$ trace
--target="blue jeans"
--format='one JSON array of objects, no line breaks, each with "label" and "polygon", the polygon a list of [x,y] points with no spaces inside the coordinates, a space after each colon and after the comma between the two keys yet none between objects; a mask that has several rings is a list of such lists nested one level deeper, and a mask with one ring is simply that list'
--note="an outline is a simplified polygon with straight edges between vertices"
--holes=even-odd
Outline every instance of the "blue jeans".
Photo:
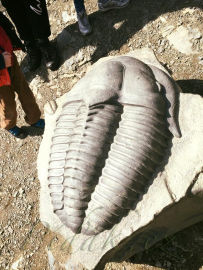
[{"label": "blue jeans", "polygon": [[[74,3],[77,14],[78,13],[85,10],[84,1],[85,0],[74,0]],[[98,0],[98,2],[103,3],[104,3],[108,0]]]},{"label": "blue jeans", "polygon": [[85,10],[84,1],[85,0],[74,0],[74,3],[77,14],[78,13]]}]

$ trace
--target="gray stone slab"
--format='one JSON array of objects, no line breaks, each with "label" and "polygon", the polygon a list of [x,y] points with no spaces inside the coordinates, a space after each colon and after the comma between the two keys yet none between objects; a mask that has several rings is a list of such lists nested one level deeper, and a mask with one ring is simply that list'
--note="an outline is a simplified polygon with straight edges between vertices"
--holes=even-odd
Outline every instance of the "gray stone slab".
[{"label": "gray stone slab", "polygon": [[[52,102],[45,107],[45,116],[46,124],[44,136],[40,148],[38,159],[38,173],[41,187],[40,194],[40,216],[42,223],[53,231],[60,233],[66,240],[62,248],[66,248],[70,255],[65,264],[66,269],[73,269],[77,270],[84,269],[103,269],[106,262],[111,261],[121,261],[127,259],[132,255],[148,248],[158,241],[174,233],[203,219],[203,176],[202,172],[203,162],[203,105],[201,96],[180,93],[180,100],[179,121],[182,137],[172,139],[172,147],[166,155],[166,166],[160,170],[149,189],[142,199],[137,205],[136,209],[132,211],[110,230],[107,230],[94,236],[88,236],[81,234],[75,234],[69,229],[61,223],[60,219],[54,214],[49,193],[47,178],[48,163],[49,159],[51,140],[53,135],[57,117],[59,116],[62,108],[62,104],[67,100],[67,93],[55,102]],[[134,56],[146,63],[150,63],[164,70],[149,50],[140,51],[134,52]],[[55,261],[59,260],[56,256]]]}]

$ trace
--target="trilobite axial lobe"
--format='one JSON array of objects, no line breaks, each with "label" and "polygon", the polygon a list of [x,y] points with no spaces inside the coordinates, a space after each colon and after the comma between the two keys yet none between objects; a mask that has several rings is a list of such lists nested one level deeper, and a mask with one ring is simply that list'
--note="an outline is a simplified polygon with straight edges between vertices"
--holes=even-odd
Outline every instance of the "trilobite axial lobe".
[{"label": "trilobite axial lobe", "polygon": [[162,71],[153,66],[149,66],[134,58],[123,56],[104,62],[97,66],[82,79],[78,83],[67,96],[67,101],[63,106],[62,112],[57,119],[51,146],[48,174],[48,183],[54,212],[65,225],[75,233],[96,234],[111,228],[116,224],[131,210],[135,209],[137,203],[146,191],[163,159],[171,133],[180,136],[177,120],[178,88],[174,81]]}]

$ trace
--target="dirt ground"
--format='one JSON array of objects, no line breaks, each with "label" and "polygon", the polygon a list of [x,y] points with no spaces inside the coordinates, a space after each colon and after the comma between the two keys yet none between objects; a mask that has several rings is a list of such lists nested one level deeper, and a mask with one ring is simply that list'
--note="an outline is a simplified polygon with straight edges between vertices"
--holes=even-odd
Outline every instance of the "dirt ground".
[{"label": "dirt ground", "polygon": [[[48,0],[47,2],[52,32],[50,39],[58,43],[61,59],[61,65],[58,71],[52,72],[47,70],[44,64],[34,73],[29,72],[27,66],[27,58],[24,53],[17,53],[23,71],[42,110],[46,102],[56,98],[69,91],[72,87],[85,73],[88,67],[102,57],[109,55],[121,55],[138,48],[148,47],[153,49],[158,59],[168,70],[181,87],[183,92],[203,95],[203,0],[172,0],[168,1],[162,0],[157,1],[151,0],[132,0],[129,6],[125,9],[103,13],[98,12],[96,0],[86,1],[86,6],[93,28],[93,33],[87,37],[81,36],[78,30],[73,3],[69,0]],[[55,247],[55,252],[61,256],[61,262],[67,255],[59,250],[61,236],[50,231],[41,224],[39,218],[39,184],[36,167],[36,162],[38,151],[42,137],[38,130],[27,126],[24,120],[23,112],[18,102],[18,124],[24,127],[30,135],[24,140],[15,139],[6,132],[0,129],[0,249],[0,270],[10,269],[41,270],[49,269],[47,257],[47,251],[51,245]],[[140,254],[133,256],[128,262],[107,264],[104,270],[153,270],[157,269],[198,270],[203,270],[203,221],[158,243],[153,247]],[[176,33],[175,38],[171,33]],[[61,269],[57,265],[55,269]]]}]

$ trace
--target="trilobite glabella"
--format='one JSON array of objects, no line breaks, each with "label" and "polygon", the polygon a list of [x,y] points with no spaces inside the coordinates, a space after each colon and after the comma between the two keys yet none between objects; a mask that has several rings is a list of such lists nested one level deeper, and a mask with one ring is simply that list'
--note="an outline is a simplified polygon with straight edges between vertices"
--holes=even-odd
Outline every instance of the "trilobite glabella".
[{"label": "trilobite glabella", "polygon": [[163,160],[171,134],[178,137],[180,136],[177,120],[178,100],[178,86],[166,73],[154,66],[146,64],[132,57],[120,56],[97,65],[83,78],[78,82],[67,96],[67,101],[63,106],[62,111],[56,122],[50,153],[48,176],[49,189],[54,211],[63,223],[75,233],[96,234],[111,228],[125,216],[129,210],[135,209],[137,203],[146,191],[157,169]]}]

